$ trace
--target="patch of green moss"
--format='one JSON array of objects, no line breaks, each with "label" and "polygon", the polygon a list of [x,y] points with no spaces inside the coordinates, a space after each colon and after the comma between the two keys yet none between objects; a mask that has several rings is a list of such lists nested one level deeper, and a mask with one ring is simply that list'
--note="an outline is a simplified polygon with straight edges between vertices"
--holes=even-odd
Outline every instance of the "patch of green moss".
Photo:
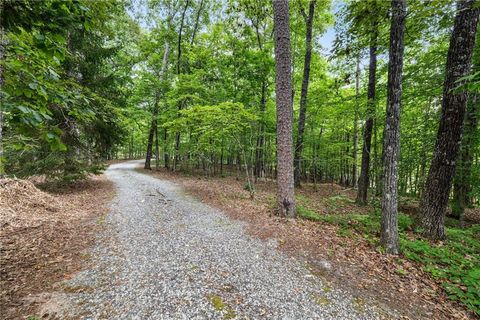
[{"label": "patch of green moss", "polygon": [[223,318],[226,319],[233,319],[237,316],[236,315],[235,311],[229,305],[225,303],[224,302],[220,296],[215,294],[211,294],[207,296],[207,297],[209,301],[217,311],[224,312]]}]

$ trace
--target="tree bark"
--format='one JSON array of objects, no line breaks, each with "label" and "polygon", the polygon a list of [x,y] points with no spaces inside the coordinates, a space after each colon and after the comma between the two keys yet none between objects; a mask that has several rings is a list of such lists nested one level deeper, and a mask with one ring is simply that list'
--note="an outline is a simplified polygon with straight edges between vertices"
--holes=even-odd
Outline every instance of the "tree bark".
[{"label": "tree bark", "polygon": [[422,227],[424,236],[434,239],[445,239],[444,222],[453,176],[455,171],[455,161],[459,152],[466,106],[467,96],[464,89],[456,89],[462,84],[459,80],[469,73],[480,11],[475,0],[457,2],[457,12],[451,37],[447,59],[442,104],[442,112],[436,140],[433,158],[427,178],[425,188],[421,202],[418,222]]},{"label": "tree bark", "polygon": [[288,0],[273,0],[275,53],[275,68],[277,123],[277,205],[279,214],[288,217],[295,217],[294,179],[293,174],[293,159],[292,148],[293,144],[292,129],[293,116],[292,95],[291,60],[289,14]]},{"label": "tree bark", "polygon": [[[475,145],[475,139],[478,127],[480,108],[480,94],[472,92],[468,96],[464,126],[465,126],[460,148],[460,153],[457,160],[457,165],[453,187],[453,195],[452,216],[463,222],[464,209],[472,204],[472,198],[470,194],[472,190],[472,166],[474,158],[473,152]],[[472,59],[472,73],[480,72],[480,48],[477,43],[480,41],[480,33],[477,29],[476,44]]]},{"label": "tree bark", "polygon": [[400,118],[402,87],[402,79],[406,9],[406,0],[392,0],[392,18],[390,32],[390,42],[388,74],[387,97],[386,120],[384,132],[383,155],[383,183],[382,206],[381,235],[381,242],[385,249],[386,253],[395,254],[399,254],[398,218],[398,160],[400,149]]},{"label": "tree bark", "polygon": [[307,16],[302,7],[301,12],[305,20],[306,26],[306,33],[305,40],[306,48],[304,62],[303,78],[301,91],[300,104],[298,128],[298,132],[294,157],[294,182],[296,187],[300,187],[300,175],[301,158],[302,154],[305,124],[307,104],[307,99],[310,73],[310,69],[312,50],[312,31],[313,27],[314,13],[316,1],[314,0],[310,2],[308,16]]},{"label": "tree bark", "polygon": [[358,183],[357,203],[361,205],[367,205],[367,199],[369,183],[370,167],[370,156],[373,124],[375,112],[375,102],[377,58],[377,49],[378,25],[374,22],[373,24],[374,28],[371,40],[369,70],[369,76],[367,96],[368,99],[367,104],[367,116],[364,128],[361,170],[361,171]]}]

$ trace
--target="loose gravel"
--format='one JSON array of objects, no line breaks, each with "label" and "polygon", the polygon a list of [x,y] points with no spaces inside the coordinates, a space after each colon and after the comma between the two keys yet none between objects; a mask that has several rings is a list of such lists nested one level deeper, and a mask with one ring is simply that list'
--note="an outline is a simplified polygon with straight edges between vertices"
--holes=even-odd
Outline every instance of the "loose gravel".
[{"label": "loose gravel", "polygon": [[304,263],[281,253],[276,249],[277,241],[264,242],[246,235],[244,223],[230,219],[224,214],[188,196],[174,183],[157,179],[134,171],[140,162],[132,161],[110,166],[105,174],[116,184],[117,194],[105,219],[99,222],[105,226],[94,249],[88,253],[93,266],[64,283],[63,287],[71,306],[61,317],[69,317],[87,319],[234,319],[376,319],[383,318],[386,313],[379,308],[362,302],[345,292],[331,288],[322,283],[322,279],[309,271]]}]

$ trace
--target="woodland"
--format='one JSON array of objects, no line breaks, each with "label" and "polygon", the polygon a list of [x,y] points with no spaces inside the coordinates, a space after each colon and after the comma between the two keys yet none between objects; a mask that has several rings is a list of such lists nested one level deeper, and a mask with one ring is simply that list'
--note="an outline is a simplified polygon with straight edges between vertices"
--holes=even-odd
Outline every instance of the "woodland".
[{"label": "woodland", "polygon": [[[383,254],[396,255],[420,263],[431,276],[441,279],[448,296],[479,316],[480,312],[480,218],[469,218],[465,212],[478,212],[480,204],[480,7],[479,0],[395,0],[333,1],[325,0],[157,0],[109,1],[66,0],[23,1],[7,0],[1,3],[0,92],[0,176],[26,179],[33,176],[70,183],[104,171],[107,160],[144,159],[144,169],[209,178],[236,177],[253,201],[257,196],[257,184],[275,184],[274,214],[284,217],[332,223],[373,238],[372,244]],[[321,215],[306,207],[295,193],[306,189],[319,190],[331,183],[353,192],[352,205],[368,208],[368,214]]]}]

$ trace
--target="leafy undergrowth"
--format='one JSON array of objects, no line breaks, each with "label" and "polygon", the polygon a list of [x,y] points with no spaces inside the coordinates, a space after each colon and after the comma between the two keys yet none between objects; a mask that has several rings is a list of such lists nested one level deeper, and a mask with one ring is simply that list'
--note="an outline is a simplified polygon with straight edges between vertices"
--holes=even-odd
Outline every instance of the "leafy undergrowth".
[{"label": "leafy undergrowth", "polygon": [[[433,243],[423,238],[415,232],[412,218],[404,214],[399,214],[400,245],[403,257],[421,264],[423,270],[430,273],[437,281],[441,282],[444,288],[451,299],[460,301],[476,314],[480,316],[480,223],[461,230],[452,223],[446,227],[447,239],[441,242]],[[324,223],[339,225],[338,234],[342,236],[361,236],[372,245],[379,248],[380,213],[376,212],[368,215],[360,214],[351,214],[341,215],[329,214],[325,215],[317,213],[300,205],[297,210],[300,217]],[[405,272],[400,267],[397,272]]]}]

